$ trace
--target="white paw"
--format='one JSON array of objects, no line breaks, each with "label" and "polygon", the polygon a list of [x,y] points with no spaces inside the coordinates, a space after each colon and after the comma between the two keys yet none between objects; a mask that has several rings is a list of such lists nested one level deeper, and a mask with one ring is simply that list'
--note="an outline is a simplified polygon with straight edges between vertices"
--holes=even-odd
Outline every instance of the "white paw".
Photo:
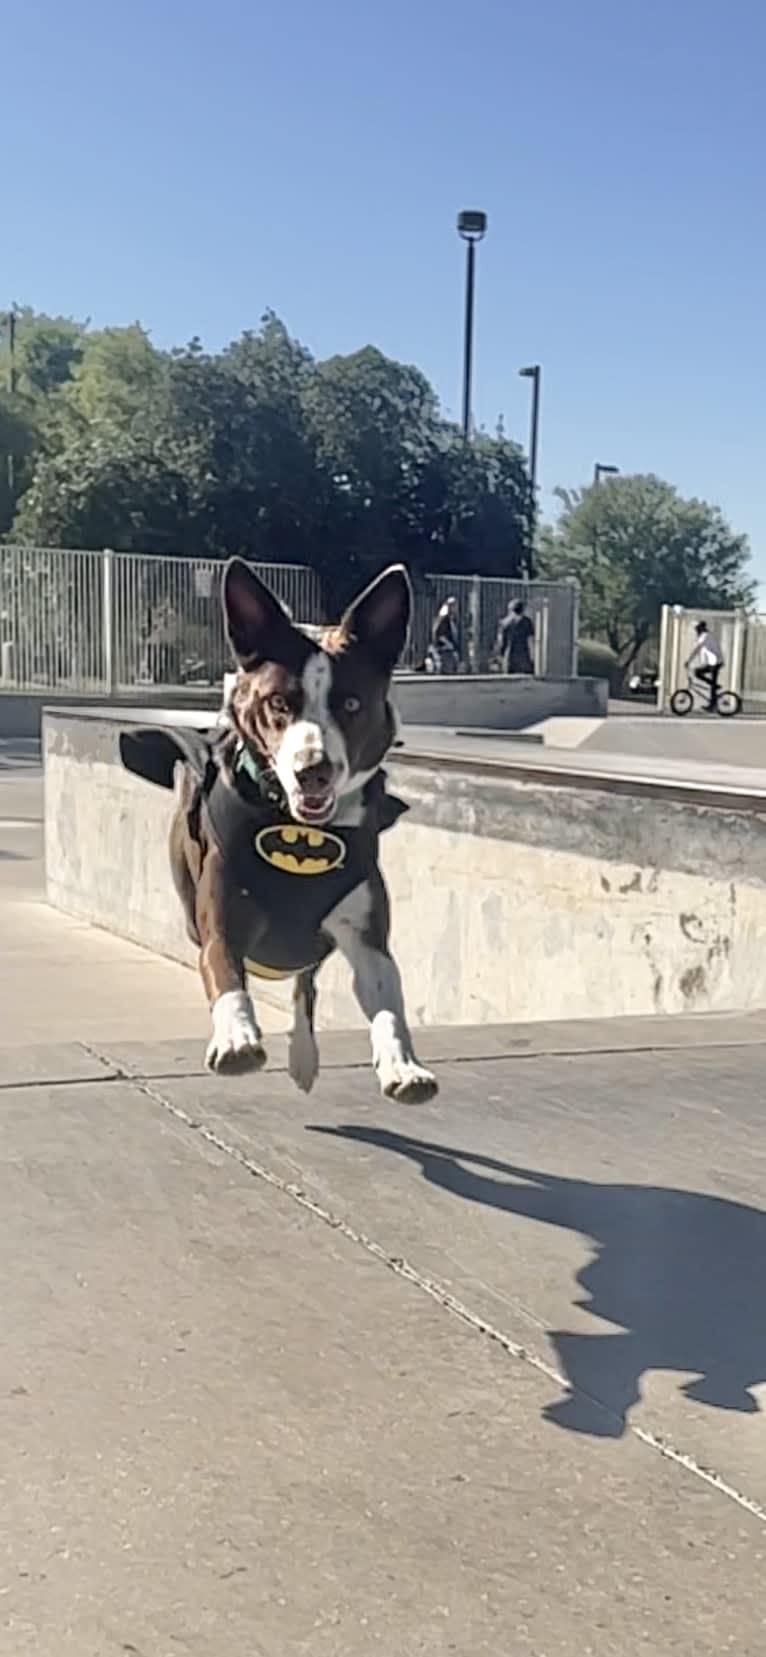
[{"label": "white paw", "polygon": [[245,990],[225,992],[214,1004],[212,1009],[213,1033],[206,1054],[206,1064],[209,1069],[226,1075],[260,1069],[265,1062],[266,1056],[250,997]]},{"label": "white paw", "polygon": [[313,1034],[306,1024],[301,1021],[293,1030],[290,1036],[288,1058],[288,1071],[290,1076],[300,1090],[305,1093],[310,1092],[319,1072],[319,1054],[317,1044]]},{"label": "white paw", "polygon": [[414,1104],[425,1103],[438,1092],[438,1084],[434,1075],[415,1060],[402,1058],[392,1055],[384,1055],[379,1058],[376,1069],[382,1093],[401,1102]]}]

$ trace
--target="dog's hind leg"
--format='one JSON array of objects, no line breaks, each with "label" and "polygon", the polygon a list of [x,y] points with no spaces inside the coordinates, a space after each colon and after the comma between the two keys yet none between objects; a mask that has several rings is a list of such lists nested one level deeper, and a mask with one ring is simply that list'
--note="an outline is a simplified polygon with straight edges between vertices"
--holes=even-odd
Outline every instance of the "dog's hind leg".
[{"label": "dog's hind leg", "polygon": [[319,1071],[319,1056],[314,1027],[316,1000],[316,967],[311,967],[299,973],[294,981],[293,1004],[293,1023],[289,1040],[288,1069],[290,1075],[300,1090],[306,1093],[310,1092]]}]

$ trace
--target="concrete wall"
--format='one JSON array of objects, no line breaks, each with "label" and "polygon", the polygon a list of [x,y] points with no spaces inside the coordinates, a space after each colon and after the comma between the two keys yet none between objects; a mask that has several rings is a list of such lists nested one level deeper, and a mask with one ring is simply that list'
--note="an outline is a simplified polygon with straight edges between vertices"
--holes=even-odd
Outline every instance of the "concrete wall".
[{"label": "concrete wall", "polygon": [[[469,774],[398,762],[390,767],[391,784],[411,803],[411,813],[383,839],[383,861],[392,896],[395,942],[414,1024],[473,1023],[754,1008],[766,1005],[766,819],[755,812],[722,810],[646,797],[638,783],[628,792],[612,793],[608,785],[579,788],[514,780],[513,773]],[[44,726],[48,900],[59,907],[181,960],[192,961],[165,858],[170,797],[122,771],[117,758],[115,721],[53,712]],[[329,962],[321,978],[322,1023],[349,1026],[359,1022],[343,963]]]},{"label": "concrete wall", "polygon": [[[40,738],[43,710],[47,707],[103,708],[105,699],[103,692],[81,695],[65,690],[57,692],[46,690],[0,690],[0,739],[15,738]],[[121,705],[132,708],[139,702],[146,707],[217,709],[220,705],[220,692],[207,688],[197,691],[189,687],[179,687],[175,690],[167,687],[142,686],[113,700],[112,704],[117,711]]]},{"label": "concrete wall", "polygon": [[[395,678],[395,699],[405,723],[508,729],[518,728],[555,715],[600,716],[607,712],[607,682],[596,679],[536,679],[520,677],[483,676],[447,677],[403,673]],[[0,691],[0,737],[39,738],[44,706],[104,708],[104,694],[78,695],[65,691]],[[142,686],[115,699],[111,705],[163,707],[213,709],[220,707],[221,689]]]},{"label": "concrete wall", "polygon": [[397,676],[394,685],[394,699],[405,724],[432,725],[467,728],[521,729],[528,725],[554,716],[601,717],[607,714],[608,682],[598,678],[545,678],[494,675],[456,676],[414,674]]}]

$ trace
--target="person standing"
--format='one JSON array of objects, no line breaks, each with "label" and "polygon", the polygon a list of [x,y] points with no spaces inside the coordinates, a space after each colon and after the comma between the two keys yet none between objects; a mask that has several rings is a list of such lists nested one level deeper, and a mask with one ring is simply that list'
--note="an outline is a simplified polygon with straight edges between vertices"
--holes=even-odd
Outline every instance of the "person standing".
[{"label": "person standing", "polygon": [[431,639],[432,647],[439,664],[439,672],[447,674],[457,674],[460,662],[460,640],[457,599],[451,595],[438,609],[432,625]]},{"label": "person standing", "polygon": [[498,632],[498,644],[504,673],[534,675],[534,666],[532,652],[534,637],[534,624],[526,613],[526,606],[522,600],[517,600],[509,604],[506,614],[501,620]]}]

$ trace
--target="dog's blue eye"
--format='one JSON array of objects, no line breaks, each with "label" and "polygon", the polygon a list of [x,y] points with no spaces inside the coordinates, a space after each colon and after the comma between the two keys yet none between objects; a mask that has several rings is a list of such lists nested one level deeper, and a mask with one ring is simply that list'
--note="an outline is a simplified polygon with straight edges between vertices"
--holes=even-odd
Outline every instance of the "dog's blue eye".
[{"label": "dog's blue eye", "polygon": [[349,714],[354,714],[358,712],[361,706],[359,698],[353,696],[349,696],[344,701],[344,711]]}]

